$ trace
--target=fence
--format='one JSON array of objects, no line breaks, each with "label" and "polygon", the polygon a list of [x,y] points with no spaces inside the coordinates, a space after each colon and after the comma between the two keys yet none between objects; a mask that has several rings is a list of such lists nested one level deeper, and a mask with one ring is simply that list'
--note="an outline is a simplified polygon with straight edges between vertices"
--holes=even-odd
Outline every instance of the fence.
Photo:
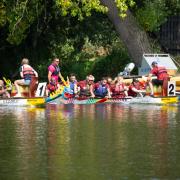
[{"label": "fence", "polygon": [[180,16],[172,16],[174,17],[170,17],[166,23],[161,26],[159,36],[160,42],[167,52],[178,55],[180,55]]}]

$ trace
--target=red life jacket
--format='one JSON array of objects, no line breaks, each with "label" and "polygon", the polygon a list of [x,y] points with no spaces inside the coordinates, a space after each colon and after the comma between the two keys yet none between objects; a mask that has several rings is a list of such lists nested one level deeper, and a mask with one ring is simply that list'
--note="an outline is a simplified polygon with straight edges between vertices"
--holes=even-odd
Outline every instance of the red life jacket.
[{"label": "red life jacket", "polygon": [[169,77],[167,71],[165,67],[158,67],[158,71],[157,78],[160,80],[165,80],[163,79]]},{"label": "red life jacket", "polygon": [[87,84],[86,80],[82,81],[81,81],[76,84],[80,87],[80,96],[90,96],[91,95],[90,92],[90,85]]},{"label": "red life jacket", "polygon": [[124,91],[124,87],[125,87],[124,83],[120,83],[122,84],[115,85],[114,89],[112,91],[112,96],[115,97],[113,96],[117,97],[118,96],[119,97],[120,96],[124,97],[125,96]]},{"label": "red life jacket", "polygon": [[33,68],[29,65],[23,65],[22,67],[22,71],[24,79],[27,80],[31,80],[31,77],[34,76],[35,76]]},{"label": "red life jacket", "polygon": [[137,93],[132,90],[133,88],[137,88],[135,89],[140,90],[141,89],[140,84],[141,83],[136,83],[136,86],[135,84],[131,84],[129,87],[128,94],[130,96],[136,97],[137,95]]},{"label": "red life jacket", "polygon": [[165,67],[161,66],[161,68],[159,65],[158,67],[154,67],[151,71],[152,74],[156,75],[158,80],[164,80],[164,79],[169,77],[169,76]]}]

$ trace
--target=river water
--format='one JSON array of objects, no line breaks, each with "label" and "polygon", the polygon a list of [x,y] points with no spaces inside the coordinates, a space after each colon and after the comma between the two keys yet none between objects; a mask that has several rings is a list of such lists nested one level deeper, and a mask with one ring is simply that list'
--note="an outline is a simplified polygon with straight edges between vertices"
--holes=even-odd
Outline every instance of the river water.
[{"label": "river water", "polygon": [[124,105],[100,105],[59,105],[61,106],[50,105],[45,108],[14,108],[0,107],[0,179],[34,179],[41,179],[64,180],[69,179],[76,180],[94,180],[145,179],[180,179],[180,106]]}]

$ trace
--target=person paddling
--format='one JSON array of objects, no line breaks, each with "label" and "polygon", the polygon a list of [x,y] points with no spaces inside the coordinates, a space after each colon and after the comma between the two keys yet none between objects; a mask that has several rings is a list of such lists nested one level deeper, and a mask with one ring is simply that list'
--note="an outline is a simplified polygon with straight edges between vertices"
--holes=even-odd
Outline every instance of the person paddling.
[{"label": "person paddling", "polygon": [[143,89],[145,87],[142,87],[142,86],[138,79],[134,78],[133,79],[133,80],[129,87],[128,92],[128,96],[137,97],[138,96],[143,97],[146,91],[147,90]]},{"label": "person paddling", "polygon": [[29,65],[29,60],[27,58],[23,58],[21,64],[20,71],[20,75],[22,79],[17,80],[14,82],[15,88],[16,86],[17,94],[13,97],[21,97],[20,88],[19,90],[19,85],[30,85],[32,78],[33,77],[38,77],[38,73]]},{"label": "person paddling", "polygon": [[109,84],[108,86],[107,80],[104,76],[102,79],[102,80],[94,84],[93,88],[94,90],[94,95],[97,97],[103,98],[106,97],[111,98],[111,94]]}]

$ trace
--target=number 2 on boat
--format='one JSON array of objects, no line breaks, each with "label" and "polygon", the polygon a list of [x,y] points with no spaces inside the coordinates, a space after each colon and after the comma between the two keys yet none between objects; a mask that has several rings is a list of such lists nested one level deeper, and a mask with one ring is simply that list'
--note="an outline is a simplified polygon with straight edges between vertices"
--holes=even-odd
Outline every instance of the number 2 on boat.
[{"label": "number 2 on boat", "polygon": [[175,96],[176,94],[176,82],[174,81],[169,81],[168,84],[168,96]]}]

